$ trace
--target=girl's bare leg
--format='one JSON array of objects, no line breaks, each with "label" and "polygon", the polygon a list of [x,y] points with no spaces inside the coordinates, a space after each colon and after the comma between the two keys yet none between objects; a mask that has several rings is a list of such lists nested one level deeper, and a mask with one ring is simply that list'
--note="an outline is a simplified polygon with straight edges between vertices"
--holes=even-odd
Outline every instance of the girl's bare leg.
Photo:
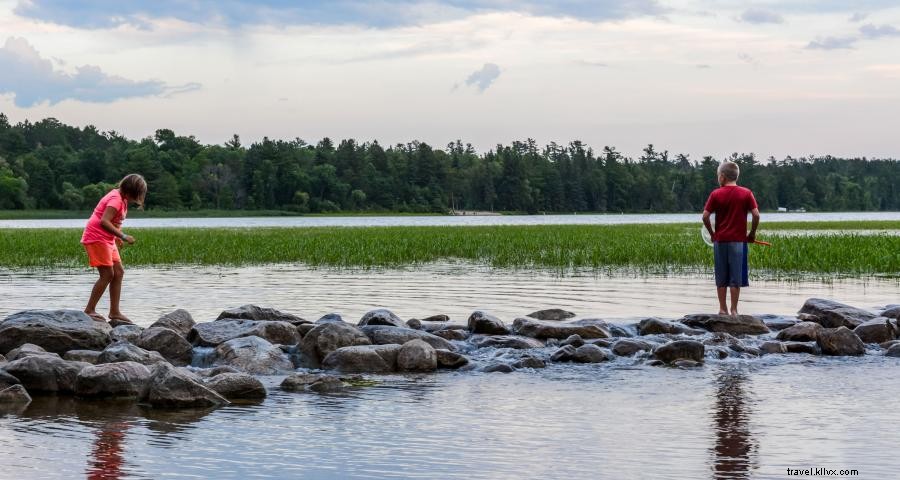
[{"label": "girl's bare leg", "polygon": [[114,277],[114,272],[113,267],[108,267],[102,266],[97,268],[99,276],[93,287],[88,303],[84,310],[85,313],[94,318],[101,319],[103,318],[96,311],[97,304],[112,281]]},{"label": "girl's bare leg", "polygon": [[129,322],[131,321],[120,312],[120,301],[122,284],[125,273],[121,263],[116,262],[112,268],[113,272],[113,277],[109,286],[110,294],[110,305],[109,318]]}]

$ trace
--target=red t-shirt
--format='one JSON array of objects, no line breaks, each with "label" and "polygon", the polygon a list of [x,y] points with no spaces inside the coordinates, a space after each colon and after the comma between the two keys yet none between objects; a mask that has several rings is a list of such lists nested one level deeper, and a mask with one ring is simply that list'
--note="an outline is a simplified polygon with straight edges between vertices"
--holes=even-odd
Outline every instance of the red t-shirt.
[{"label": "red t-shirt", "polygon": [[711,193],[703,210],[716,214],[713,240],[717,242],[747,242],[747,214],[758,206],[751,190],[735,185],[731,185],[718,188]]},{"label": "red t-shirt", "polygon": [[103,228],[101,224],[101,220],[107,207],[114,207],[117,211],[111,222],[119,228],[127,215],[127,204],[122,197],[119,189],[113,189],[101,199],[87,223],[81,241],[82,244],[99,243],[115,244],[115,236]]}]

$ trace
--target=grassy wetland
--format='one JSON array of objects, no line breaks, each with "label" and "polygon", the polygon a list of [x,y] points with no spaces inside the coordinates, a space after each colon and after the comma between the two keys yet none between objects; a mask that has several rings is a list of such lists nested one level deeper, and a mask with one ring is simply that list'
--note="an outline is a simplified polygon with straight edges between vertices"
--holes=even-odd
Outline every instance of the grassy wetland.
[{"label": "grassy wetland", "polygon": [[[184,228],[128,229],[138,242],[123,249],[125,265],[161,266],[182,265],[252,265],[278,263],[300,263],[313,266],[364,268],[405,266],[440,261],[466,261],[503,268],[594,269],[599,271],[626,270],[650,273],[710,271],[712,264],[711,250],[701,241],[698,224],[577,226],[403,227],[233,228]],[[752,246],[751,268],[755,275],[787,276],[809,274],[832,276],[877,276],[900,277],[900,222],[894,221],[770,223],[760,230],[759,239],[773,242],[773,247]],[[86,259],[80,244],[80,229],[11,229],[0,234],[0,268],[85,267]],[[786,235],[793,231],[801,231],[803,235]]]}]

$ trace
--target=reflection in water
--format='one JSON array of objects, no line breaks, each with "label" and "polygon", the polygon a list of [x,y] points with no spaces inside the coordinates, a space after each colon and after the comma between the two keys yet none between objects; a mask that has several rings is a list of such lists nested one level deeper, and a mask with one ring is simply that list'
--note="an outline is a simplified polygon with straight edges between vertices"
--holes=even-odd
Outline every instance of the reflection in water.
[{"label": "reflection in water", "polygon": [[750,478],[750,469],[755,467],[755,459],[757,451],[757,444],[749,429],[749,418],[751,413],[743,387],[746,377],[745,372],[734,370],[726,370],[716,378],[716,389],[715,408],[713,413],[715,434],[714,460],[713,465],[716,479],[739,479]]},{"label": "reflection in water", "polygon": [[122,467],[124,462],[123,456],[125,433],[129,426],[127,422],[110,422],[102,424],[100,429],[96,433],[97,437],[94,442],[87,468],[86,476],[88,480],[117,480],[123,477]]}]

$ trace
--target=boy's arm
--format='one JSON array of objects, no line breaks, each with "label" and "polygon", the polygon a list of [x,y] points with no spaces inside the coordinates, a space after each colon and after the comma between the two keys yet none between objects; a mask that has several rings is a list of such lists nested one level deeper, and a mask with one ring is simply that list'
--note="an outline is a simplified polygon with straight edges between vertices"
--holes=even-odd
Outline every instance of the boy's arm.
[{"label": "boy's arm", "polygon": [[707,210],[704,210],[702,216],[702,220],[705,226],[711,237],[715,239],[713,229],[710,218],[712,213]]},{"label": "boy's arm", "polygon": [[748,236],[748,242],[751,243],[755,241],[755,238],[760,219],[760,213],[757,207],[751,210],[752,220],[751,230]]}]

